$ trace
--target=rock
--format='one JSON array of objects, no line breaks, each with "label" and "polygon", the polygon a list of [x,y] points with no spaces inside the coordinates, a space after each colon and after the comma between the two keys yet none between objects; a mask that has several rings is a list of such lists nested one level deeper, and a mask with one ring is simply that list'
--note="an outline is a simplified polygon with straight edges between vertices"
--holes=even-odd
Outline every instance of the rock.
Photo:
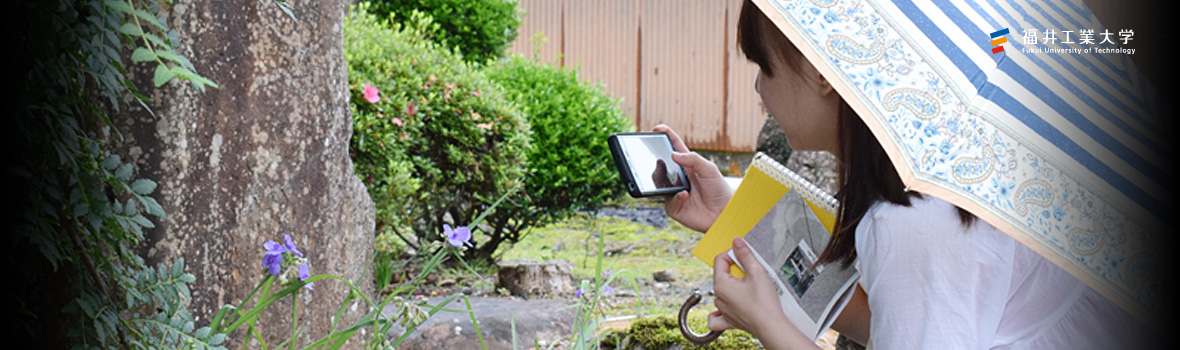
[{"label": "rock", "polygon": [[864,350],[867,348],[865,346],[855,342],[848,338],[843,335],[839,335],[836,341],[835,345],[835,349],[840,350]]},{"label": "rock", "polygon": [[[174,81],[153,89],[154,62],[128,65],[155,114],[132,104],[114,121],[122,136],[112,140],[125,158],[135,161],[141,176],[159,183],[155,196],[167,213],[167,219],[155,222],[156,228],[146,232],[140,251],[149,265],[184,257],[188,272],[195,275],[190,306],[199,327],[207,324],[221,305],[240,303],[262,278],[263,243],[269,240],[282,242],[284,234],[290,234],[310,262],[311,274],[332,274],[349,281],[371,281],[364,268],[373,262],[374,206],[360,180],[354,174],[348,147],[352,134],[346,62],[343,55],[343,17],[347,0],[301,2],[295,6],[296,21],[269,2],[237,0],[175,4],[160,3],[162,14],[181,39],[177,52],[191,59],[197,73],[220,85],[198,93],[188,82]],[[307,344],[328,334],[335,311],[350,288],[337,280],[320,280],[313,291],[299,293],[300,344]],[[285,298],[263,311],[258,322],[264,342],[275,345],[290,337],[292,298]],[[367,307],[346,307],[339,324],[349,326],[367,311]],[[362,292],[372,296],[372,283],[359,283]],[[248,339],[243,330],[229,339]],[[360,346],[359,335],[346,348]]]},{"label": "rock", "polygon": [[512,295],[524,297],[547,295],[556,295],[572,293],[574,289],[572,274],[572,264],[567,260],[554,260],[543,262],[532,260],[515,260],[500,263],[496,288],[506,288]]},{"label": "rock", "polygon": [[652,273],[653,279],[658,282],[675,282],[678,278],[677,272],[673,269],[664,269],[666,270],[656,271]]},{"label": "rock", "polygon": [[668,225],[667,216],[665,210],[662,206],[650,206],[639,203],[633,208],[619,208],[607,207],[598,209],[595,213],[599,217],[614,217],[631,221],[636,223],[648,225],[659,228],[666,228]]},{"label": "rock", "polygon": [[827,152],[821,151],[795,151],[790,148],[785,134],[772,117],[767,119],[760,132],[756,148],[758,152],[763,152],[779,163],[787,167],[829,194],[835,194],[838,188],[836,171],[837,165],[837,160],[835,156]]},{"label": "rock", "polygon": [[784,165],[829,194],[835,195],[838,186],[837,161],[836,157],[830,153],[825,151],[795,151],[790,158]]},{"label": "rock", "polygon": [[764,153],[781,164],[785,164],[792,154],[792,150],[784,133],[776,121],[772,117],[767,117],[760,131],[757,141],[756,150]]},{"label": "rock", "polygon": [[[529,300],[488,297],[469,297],[471,306],[488,349],[512,349],[513,327],[519,348],[531,348],[535,341],[544,349],[546,344],[556,342],[570,336],[575,310],[572,301],[556,299],[533,299]],[[467,305],[465,300],[457,298],[444,308],[463,311],[459,313],[441,312],[428,319],[396,348],[405,350],[462,349],[477,349],[481,347],[469,314],[466,313]],[[395,323],[387,335],[389,339],[397,339],[406,331]],[[444,297],[431,297],[427,303],[433,305],[439,303]],[[396,317],[398,310],[385,310],[385,316]]]}]

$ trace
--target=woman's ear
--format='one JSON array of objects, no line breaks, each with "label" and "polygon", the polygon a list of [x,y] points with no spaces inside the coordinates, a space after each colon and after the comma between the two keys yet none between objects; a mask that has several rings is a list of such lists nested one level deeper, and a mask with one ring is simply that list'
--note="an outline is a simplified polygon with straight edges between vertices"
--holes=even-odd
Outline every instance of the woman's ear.
[{"label": "woman's ear", "polygon": [[830,94],[835,94],[835,90],[830,83],[822,74],[815,70],[814,72],[818,86],[820,94],[826,96]]},{"label": "woman's ear", "polygon": [[816,91],[822,96],[827,96],[837,94],[830,83],[816,67],[808,61],[805,67],[806,71],[806,75],[814,79],[810,80],[816,84]]}]

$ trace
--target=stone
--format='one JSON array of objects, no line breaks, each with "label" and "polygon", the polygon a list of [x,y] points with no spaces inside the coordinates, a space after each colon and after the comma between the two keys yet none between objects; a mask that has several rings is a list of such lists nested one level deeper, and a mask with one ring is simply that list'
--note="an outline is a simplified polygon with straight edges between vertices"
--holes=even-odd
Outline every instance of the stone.
[{"label": "stone", "polygon": [[837,158],[829,152],[823,151],[795,151],[784,165],[801,176],[829,194],[834,195],[838,189]]},{"label": "stone", "polygon": [[[576,309],[573,301],[558,299],[521,299],[469,296],[467,300],[457,298],[443,308],[460,311],[460,313],[441,312],[428,319],[408,336],[397,348],[402,350],[463,349],[482,349],[470,315],[466,313],[468,301],[475,316],[487,349],[513,349],[512,344],[514,336],[520,348],[532,348],[534,341],[544,349],[546,344],[560,341],[570,336]],[[387,335],[388,339],[398,339],[406,330],[395,323]],[[443,300],[443,296],[429,298],[428,303],[434,305]],[[385,310],[385,316],[396,317],[398,310]]]},{"label": "stone", "polygon": [[548,295],[559,295],[572,293],[574,289],[572,274],[572,264],[567,260],[553,260],[542,262],[535,260],[513,260],[505,262],[498,263],[499,270],[496,288],[503,288],[509,291],[511,295],[526,297]]},{"label": "stone", "polygon": [[[372,262],[374,230],[374,206],[361,181],[355,176],[348,148],[352,132],[346,62],[343,55],[343,19],[348,0],[301,2],[294,5],[296,21],[268,1],[232,0],[160,5],[162,14],[181,39],[176,51],[191,60],[197,73],[220,85],[199,93],[188,82],[176,80],[153,89],[153,62],[128,65],[154,113],[132,104],[114,121],[123,138],[111,138],[117,151],[137,164],[139,175],[159,183],[155,196],[168,214],[146,233],[140,250],[149,266],[183,257],[189,273],[195,274],[190,307],[199,327],[206,325],[221,306],[240,303],[262,278],[263,243],[270,240],[280,242],[289,233],[309,261],[311,275],[332,274],[349,281],[372,281],[365,268]],[[328,334],[335,312],[350,289],[345,282],[327,279],[316,282],[315,290],[298,293],[300,335],[297,344],[307,344]],[[261,313],[258,330],[267,344],[278,344],[290,336],[292,298],[284,298]],[[368,306],[346,307],[339,324],[349,326],[368,311]],[[373,296],[372,283],[359,283],[360,292]],[[230,336],[231,342],[248,339],[243,330]],[[362,336],[356,336],[345,348],[360,347]]]},{"label": "stone", "polygon": [[829,194],[834,195],[838,189],[838,182],[837,173],[838,161],[834,155],[825,151],[797,151],[791,149],[785,134],[774,119],[768,117],[764,123],[759,135],[756,147],[757,151],[765,153],[772,159],[790,169]]},{"label": "stone", "polygon": [[658,282],[675,282],[678,278],[677,272],[673,269],[666,269],[664,270],[656,271],[652,273],[653,279]]},{"label": "stone", "polygon": [[790,157],[792,152],[785,134],[775,120],[771,117],[767,117],[758,135],[756,146],[756,150],[764,153],[781,164],[785,164]]}]

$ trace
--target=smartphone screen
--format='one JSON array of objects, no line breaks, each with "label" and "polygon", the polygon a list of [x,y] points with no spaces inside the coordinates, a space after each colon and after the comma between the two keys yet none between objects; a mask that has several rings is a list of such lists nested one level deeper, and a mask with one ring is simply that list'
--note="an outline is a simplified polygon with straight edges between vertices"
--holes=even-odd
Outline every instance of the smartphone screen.
[{"label": "smartphone screen", "polygon": [[658,195],[672,194],[689,188],[688,180],[682,167],[675,163],[671,157],[673,151],[670,139],[665,133],[620,133],[612,134],[609,143],[624,185],[633,197],[640,197]]}]

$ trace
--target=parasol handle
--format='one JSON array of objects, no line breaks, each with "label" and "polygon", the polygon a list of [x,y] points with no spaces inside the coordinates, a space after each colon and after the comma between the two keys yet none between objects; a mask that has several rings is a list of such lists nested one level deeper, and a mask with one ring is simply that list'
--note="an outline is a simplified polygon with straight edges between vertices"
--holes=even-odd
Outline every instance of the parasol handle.
[{"label": "parasol handle", "polygon": [[694,332],[689,326],[687,320],[688,313],[691,308],[700,302],[702,296],[699,290],[694,290],[692,294],[686,299],[679,312],[678,322],[680,331],[685,338],[691,342],[698,345],[705,345],[715,340],[721,335],[723,331],[711,331],[706,334],[699,334]]}]

